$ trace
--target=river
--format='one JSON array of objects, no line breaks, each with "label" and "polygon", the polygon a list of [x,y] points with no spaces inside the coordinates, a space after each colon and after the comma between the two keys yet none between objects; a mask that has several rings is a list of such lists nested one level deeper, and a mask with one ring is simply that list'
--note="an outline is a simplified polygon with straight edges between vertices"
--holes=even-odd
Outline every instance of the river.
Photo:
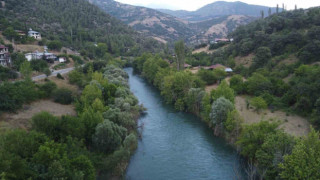
[{"label": "river", "polygon": [[133,68],[126,68],[125,70],[129,75],[129,81],[130,89],[139,100],[147,109],[147,114],[140,118],[139,123],[141,126],[143,123],[142,137],[138,143],[138,147],[135,153],[131,158],[126,174],[126,180],[199,180],[204,179],[209,180],[219,180],[240,179],[234,174],[244,174],[234,172],[239,172],[240,163],[239,158],[231,146],[227,145],[223,139],[215,137],[209,128],[195,116],[187,113],[180,112],[176,112],[172,106],[166,105],[158,90],[148,84],[145,80],[138,76],[133,74]]}]

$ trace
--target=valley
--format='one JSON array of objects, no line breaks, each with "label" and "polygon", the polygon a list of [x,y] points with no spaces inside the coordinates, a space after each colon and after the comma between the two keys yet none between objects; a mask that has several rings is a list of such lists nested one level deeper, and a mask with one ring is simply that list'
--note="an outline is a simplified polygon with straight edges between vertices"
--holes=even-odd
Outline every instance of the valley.
[{"label": "valley", "polygon": [[[89,179],[160,179],[262,179],[320,179],[320,132],[320,58],[320,8],[310,4],[307,9],[298,8],[302,4],[275,4],[276,8],[266,6],[267,1],[249,5],[247,0],[234,2],[214,1],[202,7],[197,1],[184,2],[179,6],[187,5],[201,7],[194,11],[158,9],[154,4],[155,9],[147,8],[130,1],[120,0],[135,5],[131,5],[112,0],[43,0],[39,1],[25,0],[8,0],[0,2],[0,179]],[[174,1],[160,7],[174,7],[178,1]]]}]

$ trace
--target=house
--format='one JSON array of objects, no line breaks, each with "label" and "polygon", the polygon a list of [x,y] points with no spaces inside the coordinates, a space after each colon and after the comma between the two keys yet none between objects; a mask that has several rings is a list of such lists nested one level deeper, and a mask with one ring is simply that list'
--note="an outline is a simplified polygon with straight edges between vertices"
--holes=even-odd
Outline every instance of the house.
[{"label": "house", "polygon": [[221,68],[225,69],[226,67],[220,64],[217,64],[213,65],[204,67],[204,69],[211,70],[212,70],[216,69]]},{"label": "house", "polygon": [[10,58],[9,48],[3,45],[0,45],[0,65],[8,67],[11,66],[11,56]]},{"label": "house", "polygon": [[67,57],[59,57],[58,61],[61,63],[63,63],[67,61],[66,58]]},{"label": "house", "polygon": [[231,73],[234,71],[230,68],[228,67],[223,66],[225,65],[218,64],[214,64],[216,65],[207,66],[203,68],[209,70],[219,69],[223,69],[226,71],[224,72]]},{"label": "house", "polygon": [[48,51],[40,52],[36,51],[32,53],[29,53],[25,54],[25,56],[28,61],[35,60],[45,60],[49,62],[50,62],[54,63],[52,62],[57,59],[57,56],[52,53],[46,52]]},{"label": "house", "polygon": [[33,31],[30,27],[30,30],[28,32],[28,36],[31,37],[32,37],[37,40],[41,40],[41,34],[39,32],[35,31]]}]

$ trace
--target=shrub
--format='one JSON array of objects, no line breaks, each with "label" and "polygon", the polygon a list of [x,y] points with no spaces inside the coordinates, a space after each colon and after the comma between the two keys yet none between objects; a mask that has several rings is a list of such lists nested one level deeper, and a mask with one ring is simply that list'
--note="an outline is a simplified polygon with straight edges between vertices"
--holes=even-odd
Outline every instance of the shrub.
[{"label": "shrub", "polygon": [[120,146],[126,135],[127,130],[123,127],[119,126],[112,122],[108,120],[105,120],[105,121],[99,124],[96,128],[95,134],[94,134],[93,138],[93,142],[95,146],[95,148],[101,152],[105,152],[106,153],[111,152],[115,150]]},{"label": "shrub", "polygon": [[38,87],[41,93],[43,93],[44,98],[45,97],[47,97],[51,96],[52,92],[57,88],[57,86],[54,82],[50,81],[48,82],[47,82],[41,85],[38,86],[40,87]]},{"label": "shrub", "polygon": [[64,79],[64,78],[59,72],[57,75],[58,80],[59,79],[65,80]]},{"label": "shrub", "polygon": [[71,104],[73,100],[72,92],[71,90],[64,88],[60,88],[62,89],[58,89],[53,92],[53,97],[55,102],[62,104]]},{"label": "shrub", "polygon": [[252,99],[251,100],[251,105],[255,107],[255,108],[258,113],[261,109],[265,109],[267,108],[267,104],[265,100],[261,97],[256,97]]}]

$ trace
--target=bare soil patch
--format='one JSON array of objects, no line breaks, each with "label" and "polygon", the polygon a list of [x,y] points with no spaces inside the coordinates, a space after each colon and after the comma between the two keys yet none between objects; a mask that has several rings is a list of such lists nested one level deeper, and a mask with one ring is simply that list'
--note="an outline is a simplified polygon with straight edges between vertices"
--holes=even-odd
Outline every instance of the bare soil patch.
[{"label": "bare soil patch", "polygon": [[244,119],[244,123],[246,124],[250,124],[257,123],[264,120],[267,121],[277,121],[281,122],[280,128],[283,128],[285,132],[294,136],[301,137],[301,136],[305,136],[309,133],[310,129],[310,123],[305,118],[295,115],[288,115],[284,112],[280,111],[277,111],[273,113],[269,110],[265,110],[258,113],[253,109],[249,108],[248,110],[247,108],[246,97],[244,96],[237,96],[235,100],[235,105],[240,114]]},{"label": "bare soil patch", "polygon": [[5,113],[0,116],[0,131],[7,129],[19,128],[24,129],[28,129],[31,127],[30,120],[32,116],[40,112],[45,111],[50,113],[55,116],[70,115],[75,116],[76,112],[73,105],[62,105],[54,102],[50,100],[40,100],[27,105],[24,105],[22,109],[15,113]]}]

